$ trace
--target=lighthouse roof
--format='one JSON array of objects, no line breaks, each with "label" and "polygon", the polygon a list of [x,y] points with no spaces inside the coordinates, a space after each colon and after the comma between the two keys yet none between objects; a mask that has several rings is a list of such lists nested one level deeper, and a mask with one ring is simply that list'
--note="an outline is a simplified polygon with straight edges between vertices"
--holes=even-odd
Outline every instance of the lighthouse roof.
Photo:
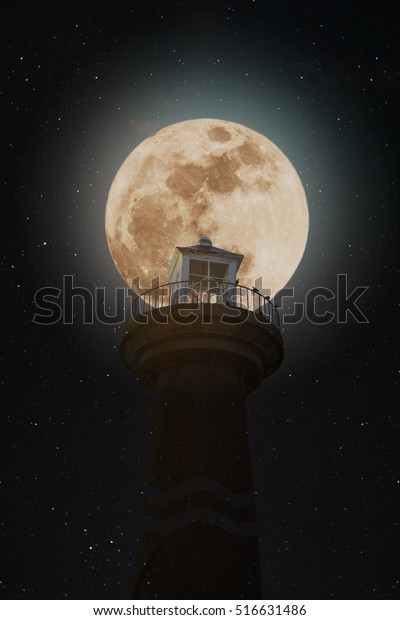
[{"label": "lighthouse roof", "polygon": [[234,260],[239,266],[244,258],[244,255],[236,253],[213,246],[211,240],[207,237],[201,237],[197,245],[189,246],[177,246],[176,250],[180,251],[183,254],[191,254],[212,255],[221,257],[230,260]]}]

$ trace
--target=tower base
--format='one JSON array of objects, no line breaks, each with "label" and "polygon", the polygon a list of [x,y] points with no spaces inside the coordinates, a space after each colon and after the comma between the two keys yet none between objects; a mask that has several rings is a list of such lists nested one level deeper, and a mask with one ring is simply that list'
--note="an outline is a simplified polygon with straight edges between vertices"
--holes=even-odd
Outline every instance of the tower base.
[{"label": "tower base", "polygon": [[246,410],[246,396],[280,365],[283,357],[283,343],[278,329],[269,322],[258,320],[254,314],[235,309],[235,314],[225,321],[226,307],[202,303],[202,307],[186,305],[168,308],[167,322],[160,310],[141,315],[142,323],[129,323],[121,347],[121,355],[128,367],[153,391],[152,462],[147,493],[147,535],[150,545],[134,588],[134,599],[260,599],[262,595],[252,471],[247,431]]}]

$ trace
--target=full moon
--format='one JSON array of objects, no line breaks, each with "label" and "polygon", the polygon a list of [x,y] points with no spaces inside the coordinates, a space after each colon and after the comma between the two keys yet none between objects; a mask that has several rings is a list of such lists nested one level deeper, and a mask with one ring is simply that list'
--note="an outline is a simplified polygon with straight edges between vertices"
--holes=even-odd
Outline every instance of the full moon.
[{"label": "full moon", "polygon": [[110,251],[117,268],[125,280],[138,292],[151,288],[153,279],[158,278],[163,284],[175,246],[194,246],[201,235],[211,237],[214,246],[245,255],[238,274],[241,284],[260,287],[271,290],[271,297],[286,285],[298,266],[305,248],[309,223],[307,203],[303,186],[292,164],[277,146],[261,134],[237,123],[216,119],[196,119],[181,122],[168,126],[148,137],[131,152],[118,171],[111,186],[106,207],[106,233]]}]

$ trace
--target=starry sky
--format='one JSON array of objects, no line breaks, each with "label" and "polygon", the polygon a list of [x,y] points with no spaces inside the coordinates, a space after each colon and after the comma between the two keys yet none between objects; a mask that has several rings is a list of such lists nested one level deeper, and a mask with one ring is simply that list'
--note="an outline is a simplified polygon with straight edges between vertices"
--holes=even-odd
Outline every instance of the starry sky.
[{"label": "starry sky", "polygon": [[347,322],[316,325],[305,320],[284,328],[285,356],[284,365],[249,398],[249,425],[256,483],[264,586],[268,598],[400,598],[400,586],[395,543],[399,536],[399,495],[400,491],[398,393],[399,380],[398,211],[399,80],[396,3],[300,2],[257,0],[90,2],[44,2],[7,4],[2,13],[2,156],[5,224],[2,248],[3,297],[1,459],[2,514],[1,519],[2,553],[0,583],[3,599],[129,598],[137,557],[140,516],[140,490],[146,467],[146,447],[150,431],[147,392],[121,363],[118,352],[123,325],[83,324],[82,306],[76,304],[74,324],[34,325],[34,293],[42,287],[62,287],[63,274],[73,274],[75,285],[106,288],[107,307],[112,308],[115,288],[124,285],[109,255],[104,230],[104,212],[109,187],[122,161],[139,142],[160,127],[185,119],[213,116],[242,123],[266,135],[289,157],[302,179],[310,208],[310,233],[304,259],[290,282],[300,303],[312,286],[336,288],[337,274],[348,274],[349,289],[362,285],[369,287],[358,303],[370,323]]}]

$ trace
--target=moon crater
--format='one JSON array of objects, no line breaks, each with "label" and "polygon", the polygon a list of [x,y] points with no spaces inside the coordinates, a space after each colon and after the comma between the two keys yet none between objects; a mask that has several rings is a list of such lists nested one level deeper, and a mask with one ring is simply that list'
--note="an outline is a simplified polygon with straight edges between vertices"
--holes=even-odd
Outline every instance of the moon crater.
[{"label": "moon crater", "polygon": [[166,180],[166,184],[169,189],[185,199],[189,198],[193,195],[197,193],[202,186],[205,180],[205,172],[202,166],[191,163],[187,164],[177,165]]},{"label": "moon crater", "polygon": [[214,127],[208,131],[208,137],[213,141],[223,143],[227,142],[232,139],[231,138],[231,133],[228,131],[223,127],[217,126],[219,127]]}]

